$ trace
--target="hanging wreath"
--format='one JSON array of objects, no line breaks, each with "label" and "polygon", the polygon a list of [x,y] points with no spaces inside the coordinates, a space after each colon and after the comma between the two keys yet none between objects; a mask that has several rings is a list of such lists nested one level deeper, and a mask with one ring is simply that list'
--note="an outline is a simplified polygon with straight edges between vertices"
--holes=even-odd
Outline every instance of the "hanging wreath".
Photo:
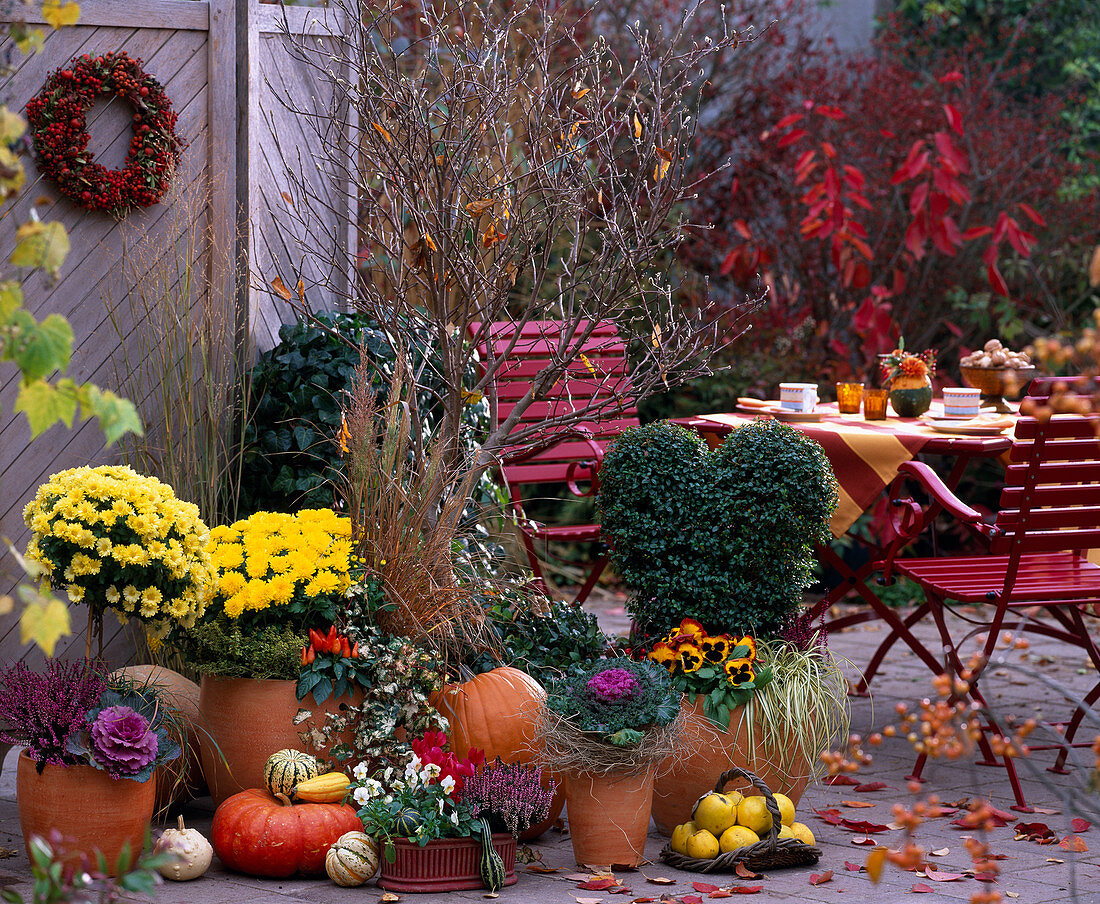
[{"label": "hanging wreath", "polygon": [[[125,52],[75,56],[68,66],[50,74],[41,92],[29,101],[26,108],[36,165],[42,174],[56,183],[61,192],[82,208],[105,211],[121,217],[130,210],[157,204],[168,188],[184,145],[174,130],[178,118],[160,83],[142,70],[142,61],[130,58]],[[86,149],[90,138],[85,115],[99,96],[115,96],[133,107],[132,127],[133,135],[123,169],[109,170],[94,161],[94,155]]]}]

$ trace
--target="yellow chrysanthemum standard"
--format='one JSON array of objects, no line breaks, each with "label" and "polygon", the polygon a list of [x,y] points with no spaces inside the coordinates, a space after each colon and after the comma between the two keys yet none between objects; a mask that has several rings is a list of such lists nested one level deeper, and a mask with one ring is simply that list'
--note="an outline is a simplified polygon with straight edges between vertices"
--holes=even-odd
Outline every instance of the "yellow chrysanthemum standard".
[{"label": "yellow chrysanthemum standard", "polygon": [[125,466],[71,468],[51,476],[24,510],[24,521],[33,533],[26,554],[44,566],[51,586],[65,589],[70,599],[89,605],[97,622],[108,607],[136,615],[165,632],[176,622],[192,623],[203,610],[210,570],[205,548],[208,529],[200,519],[197,507],[176,498],[171,488],[154,478],[143,476]]},{"label": "yellow chrysanthemum standard", "polygon": [[282,620],[279,610],[293,606],[300,617],[300,610],[331,605],[343,595],[350,583],[350,521],[329,510],[316,509],[293,514],[260,512],[227,528],[217,528],[211,532],[207,548],[214,576],[210,603],[231,619],[256,618],[265,623]]},{"label": "yellow chrysanthemum standard", "polygon": [[721,664],[727,659],[731,649],[731,640],[726,634],[717,636],[705,636],[697,642],[700,649],[706,661],[712,664]]},{"label": "yellow chrysanthemum standard", "polygon": [[690,642],[685,641],[679,644],[677,651],[680,669],[684,672],[690,674],[700,669],[705,661],[702,653],[698,646]]},{"label": "yellow chrysanthemum standard", "polygon": [[732,659],[726,661],[723,666],[729,684],[736,686],[753,682],[756,676],[750,660],[746,659]]},{"label": "yellow chrysanthemum standard", "polygon": [[680,659],[677,653],[668,643],[661,641],[655,645],[648,655],[648,658],[660,664],[670,672],[675,672],[679,664]]}]

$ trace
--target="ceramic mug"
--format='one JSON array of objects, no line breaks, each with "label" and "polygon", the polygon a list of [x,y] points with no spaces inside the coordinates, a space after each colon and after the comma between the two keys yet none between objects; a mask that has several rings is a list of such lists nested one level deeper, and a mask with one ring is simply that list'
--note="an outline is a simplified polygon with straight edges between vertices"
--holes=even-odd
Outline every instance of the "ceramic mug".
[{"label": "ceramic mug", "polygon": [[818,402],[817,384],[803,383],[780,383],[780,402],[782,408],[795,411],[806,412],[813,412]]},{"label": "ceramic mug", "polygon": [[943,388],[944,415],[948,417],[978,417],[980,410],[980,390],[971,388]]}]

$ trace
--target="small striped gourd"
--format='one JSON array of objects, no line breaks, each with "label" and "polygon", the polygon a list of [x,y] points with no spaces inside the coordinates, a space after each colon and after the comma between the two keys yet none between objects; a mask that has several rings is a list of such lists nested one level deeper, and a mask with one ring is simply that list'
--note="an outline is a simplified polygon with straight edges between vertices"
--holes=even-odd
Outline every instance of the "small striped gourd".
[{"label": "small striped gourd", "polygon": [[265,783],[272,794],[290,796],[295,786],[311,778],[315,778],[320,772],[316,758],[304,752],[293,749],[283,749],[274,754],[268,759],[264,769]]},{"label": "small striped gourd", "polygon": [[320,803],[342,803],[350,785],[350,780],[347,775],[339,772],[328,772],[298,783],[294,789],[292,797],[297,801]]},{"label": "small striped gourd", "polygon": [[327,874],[334,883],[342,887],[354,887],[362,885],[375,874],[379,865],[379,856],[378,847],[374,839],[362,832],[352,831],[340,836],[326,854],[325,865]]},{"label": "small striped gourd", "polygon": [[419,813],[415,809],[407,808],[401,811],[394,820],[393,828],[395,836],[412,838],[423,821]]},{"label": "small striped gourd", "polygon": [[506,874],[506,870],[503,860],[492,844],[492,834],[487,819],[481,818],[482,833],[481,837],[482,851],[479,867],[480,878],[484,887],[492,894],[499,892],[504,885]]}]

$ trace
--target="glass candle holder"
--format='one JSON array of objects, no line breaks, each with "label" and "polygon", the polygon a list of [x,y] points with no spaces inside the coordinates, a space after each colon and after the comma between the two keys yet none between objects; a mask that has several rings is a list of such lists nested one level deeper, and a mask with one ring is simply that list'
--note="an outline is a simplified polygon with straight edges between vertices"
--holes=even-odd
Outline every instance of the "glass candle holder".
[{"label": "glass candle holder", "polygon": [[863,412],[865,420],[886,420],[886,414],[889,391],[885,389],[866,389],[863,393]]},{"label": "glass candle holder", "polygon": [[860,411],[864,391],[862,383],[836,383],[836,390],[839,412],[843,414],[854,414]]}]

